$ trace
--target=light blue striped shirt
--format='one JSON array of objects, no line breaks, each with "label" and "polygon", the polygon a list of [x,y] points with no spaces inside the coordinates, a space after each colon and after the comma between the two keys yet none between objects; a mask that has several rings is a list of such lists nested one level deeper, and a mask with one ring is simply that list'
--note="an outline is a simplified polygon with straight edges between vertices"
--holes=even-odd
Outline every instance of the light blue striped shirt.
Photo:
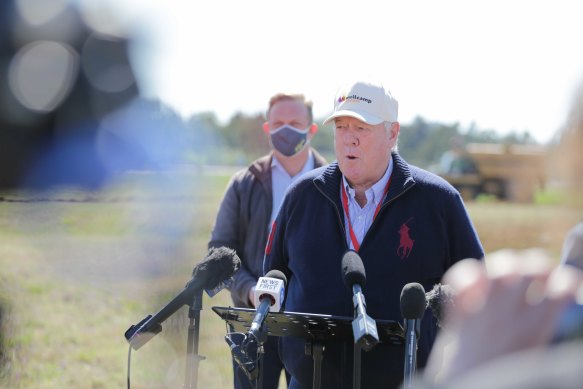
[{"label": "light blue striped shirt", "polygon": [[286,192],[289,186],[305,173],[314,169],[314,159],[312,151],[310,150],[307,160],[302,169],[299,173],[292,177],[288,173],[274,155],[272,159],[271,170],[272,186],[273,200],[271,218],[269,228],[275,219],[282,203]]},{"label": "light blue striped shirt", "polygon": [[[346,189],[348,200],[348,207],[350,220],[353,231],[360,245],[366,233],[372,224],[377,206],[383,199],[384,190],[393,170],[393,163],[391,158],[387,169],[381,179],[365,192],[367,202],[364,207],[360,207],[355,198],[355,193],[354,189],[350,187],[345,177],[343,175],[343,184]],[[350,248],[355,249],[350,236],[350,231],[349,222],[344,214],[346,239]]]}]

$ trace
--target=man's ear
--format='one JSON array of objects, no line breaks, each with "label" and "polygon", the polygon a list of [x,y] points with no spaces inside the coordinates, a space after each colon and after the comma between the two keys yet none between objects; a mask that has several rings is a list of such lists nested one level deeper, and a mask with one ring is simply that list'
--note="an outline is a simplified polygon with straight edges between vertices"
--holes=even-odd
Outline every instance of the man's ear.
[{"label": "man's ear", "polygon": [[312,123],[312,124],[309,128],[309,132],[312,136],[316,134],[318,130],[318,125],[316,123]]},{"label": "man's ear", "polygon": [[269,132],[269,126],[268,122],[264,122],[263,125],[263,129],[266,134],[270,133]]},{"label": "man's ear", "polygon": [[398,137],[400,130],[400,123],[398,122],[393,122],[391,125],[391,137],[392,139],[396,139]]}]

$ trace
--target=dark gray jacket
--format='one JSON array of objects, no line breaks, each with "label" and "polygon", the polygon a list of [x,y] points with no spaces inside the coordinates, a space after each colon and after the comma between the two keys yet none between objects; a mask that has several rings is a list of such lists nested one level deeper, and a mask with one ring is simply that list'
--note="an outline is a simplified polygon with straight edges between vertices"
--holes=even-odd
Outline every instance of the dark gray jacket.
[{"label": "dark gray jacket", "polygon": [[[234,249],[242,262],[240,270],[234,275],[234,282],[231,288],[231,296],[235,307],[250,307],[248,303],[248,294],[251,287],[256,285],[258,277],[263,276],[262,267],[265,247],[269,233],[273,199],[272,191],[271,166],[273,155],[271,153],[256,160],[248,167],[239,171],[232,176],[226,190],[218,212],[215,224],[211,233],[211,238],[208,248],[224,246]],[[311,148],[315,168],[323,166],[327,163],[324,158]]]}]

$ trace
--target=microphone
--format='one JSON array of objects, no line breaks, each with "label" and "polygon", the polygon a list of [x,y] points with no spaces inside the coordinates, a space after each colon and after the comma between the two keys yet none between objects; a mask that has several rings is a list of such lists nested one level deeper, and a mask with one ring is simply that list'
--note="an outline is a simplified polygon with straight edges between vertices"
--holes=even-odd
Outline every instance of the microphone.
[{"label": "microphone", "polygon": [[439,284],[434,285],[433,289],[425,294],[427,302],[427,308],[430,308],[433,316],[436,320],[437,326],[441,328],[448,309],[454,306],[454,300],[456,293],[452,286]]},{"label": "microphone", "polygon": [[342,270],[345,284],[353,293],[354,317],[352,324],[355,345],[358,344],[363,350],[368,351],[374,347],[379,341],[378,333],[375,321],[366,314],[366,304],[362,289],[366,282],[366,277],[363,263],[358,253],[353,250],[348,250],[344,255],[342,259]]},{"label": "microphone", "polygon": [[263,323],[270,311],[280,311],[284,297],[285,289],[287,282],[286,276],[280,270],[270,270],[264,277],[260,277],[256,285],[254,297],[254,303],[257,308],[255,316],[252,322],[248,333],[249,337],[255,338],[256,340],[260,340]]},{"label": "microphone", "polygon": [[408,283],[403,287],[400,298],[400,304],[401,314],[405,323],[405,353],[404,376],[404,388],[412,388],[412,382],[416,367],[417,345],[417,340],[419,336],[421,319],[423,317],[426,307],[426,298],[425,291],[422,285],[418,283]]},{"label": "microphone", "polygon": [[225,283],[240,267],[240,260],[235,251],[226,247],[210,248],[206,257],[193,269],[192,278],[181,292],[157,313],[153,316],[149,315],[137,324],[132,326],[126,331],[124,335],[126,339],[136,351],[162,330],[161,323],[173,314],[184,305],[191,305],[196,294],[202,292],[203,289],[216,291],[216,289],[221,283]]},{"label": "microphone", "polygon": [[[251,382],[257,378],[259,374],[259,359],[257,356],[258,344],[264,340],[263,324],[267,316],[270,311],[280,311],[284,298],[285,288],[287,281],[286,277],[280,270],[271,270],[263,277],[259,278],[255,288],[254,303],[257,309],[249,330],[246,335],[234,333],[228,334],[225,339],[229,346],[234,359],[247,377]],[[239,335],[244,337],[240,340]]]}]

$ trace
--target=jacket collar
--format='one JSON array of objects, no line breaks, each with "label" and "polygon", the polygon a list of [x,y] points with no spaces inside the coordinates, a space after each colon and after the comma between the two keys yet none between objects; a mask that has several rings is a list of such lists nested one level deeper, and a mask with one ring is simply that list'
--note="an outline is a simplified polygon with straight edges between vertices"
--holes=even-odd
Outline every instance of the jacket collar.
[{"label": "jacket collar", "polygon": [[[409,165],[397,152],[393,151],[392,156],[394,166],[393,169],[390,187],[386,197],[383,202],[383,204],[391,201],[415,184]],[[313,180],[314,184],[320,189],[320,191],[335,203],[340,210],[342,207],[340,200],[340,187],[342,178],[342,174],[339,168],[337,160],[329,165],[317,176]]]},{"label": "jacket collar", "polygon": [[270,153],[268,154],[263,156],[259,158],[252,162],[249,168],[251,170],[258,173],[264,173],[270,169],[273,156],[273,155],[274,154]]},{"label": "jacket collar", "polygon": [[414,185],[415,185],[415,181],[412,175],[411,170],[409,165],[397,152],[393,151],[392,155],[394,166],[392,175],[391,184],[384,203],[390,202]]}]

